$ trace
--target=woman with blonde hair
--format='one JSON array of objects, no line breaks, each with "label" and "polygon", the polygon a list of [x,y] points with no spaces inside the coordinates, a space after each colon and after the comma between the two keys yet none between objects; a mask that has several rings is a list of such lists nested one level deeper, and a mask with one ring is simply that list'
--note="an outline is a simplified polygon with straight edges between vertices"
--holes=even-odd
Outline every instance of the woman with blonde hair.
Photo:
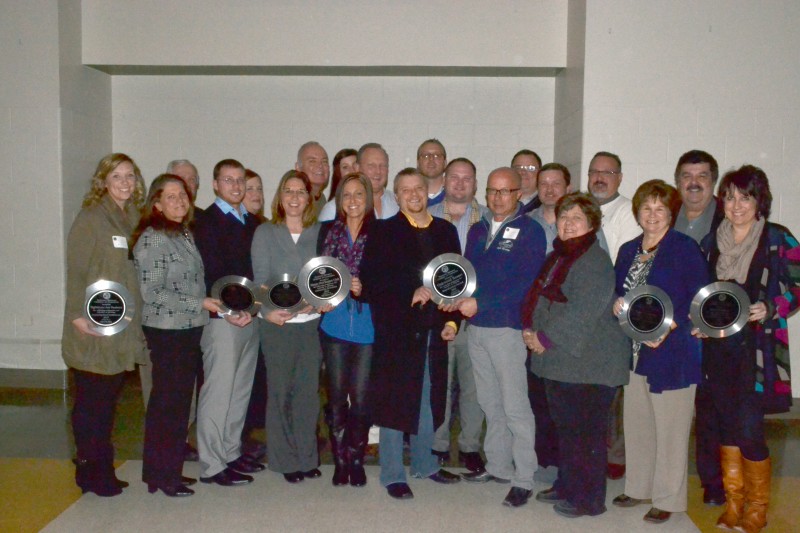
[{"label": "woman with blonde hair", "polygon": [[131,235],[139,220],[144,198],[144,184],[139,169],[130,157],[121,153],[114,153],[102,158],[91,180],[91,187],[70,230],[66,246],[67,265],[66,296],[62,342],[62,355],[66,365],[71,369],[75,387],[73,412],[71,417],[76,448],[76,483],[83,492],[93,492],[100,496],[115,496],[129,484],[116,478],[113,463],[114,452],[111,440],[116,403],[124,381],[125,372],[134,370],[137,364],[147,364],[145,341],[141,328],[140,313],[136,313],[127,328],[113,335],[104,335],[95,330],[84,314],[86,287],[100,280],[113,281],[124,286],[134,299],[132,303],[138,311],[142,307],[136,272],[129,253]]}]

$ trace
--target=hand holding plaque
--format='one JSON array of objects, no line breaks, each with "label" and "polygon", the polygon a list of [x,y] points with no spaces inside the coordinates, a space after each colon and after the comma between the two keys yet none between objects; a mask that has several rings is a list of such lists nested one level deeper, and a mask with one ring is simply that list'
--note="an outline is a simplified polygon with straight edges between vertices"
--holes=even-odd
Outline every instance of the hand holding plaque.
[{"label": "hand holding plaque", "polygon": [[721,338],[728,337],[737,333],[747,324],[749,316],[750,300],[746,292],[737,284],[730,282],[714,282],[700,289],[692,301],[690,309],[690,317],[694,326],[707,336],[713,338]]},{"label": "hand holding plaque", "polygon": [[673,307],[670,297],[661,289],[652,285],[641,285],[625,294],[623,298],[622,309],[618,317],[619,323],[624,332],[632,339],[640,342],[655,341],[670,331],[673,323]]},{"label": "hand holding plaque", "polygon": [[338,259],[327,256],[322,256],[311,259],[303,266],[298,277],[299,289],[302,296],[307,303],[317,308],[329,305],[334,307],[346,299],[352,284],[352,277],[346,265]]},{"label": "hand holding plaque", "polygon": [[85,294],[84,316],[89,322],[91,329],[104,336],[109,336],[121,332],[130,324],[135,312],[135,301],[125,287],[119,283],[106,280],[99,280],[87,287]]},{"label": "hand holding plaque", "polygon": [[423,272],[423,286],[429,289],[432,293],[431,300],[438,305],[446,305],[454,303],[457,299],[472,296],[477,286],[477,277],[473,265],[465,258],[459,254],[447,253],[435,257],[426,267]]}]

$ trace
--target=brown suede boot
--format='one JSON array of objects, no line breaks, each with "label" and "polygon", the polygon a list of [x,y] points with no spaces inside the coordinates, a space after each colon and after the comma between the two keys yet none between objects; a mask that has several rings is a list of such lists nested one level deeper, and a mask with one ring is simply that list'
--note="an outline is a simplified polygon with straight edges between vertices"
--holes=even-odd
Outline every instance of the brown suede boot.
[{"label": "brown suede boot", "polygon": [[768,458],[761,461],[750,461],[743,458],[746,505],[745,511],[736,529],[746,533],[759,533],[767,524],[766,515],[770,497],[771,473],[771,460]]},{"label": "brown suede boot", "polygon": [[734,446],[721,446],[720,450],[721,468],[723,479],[723,485],[726,496],[726,505],[724,513],[719,518],[716,525],[722,529],[734,529],[738,524],[743,514],[744,508],[744,490],[743,461],[740,449]]}]

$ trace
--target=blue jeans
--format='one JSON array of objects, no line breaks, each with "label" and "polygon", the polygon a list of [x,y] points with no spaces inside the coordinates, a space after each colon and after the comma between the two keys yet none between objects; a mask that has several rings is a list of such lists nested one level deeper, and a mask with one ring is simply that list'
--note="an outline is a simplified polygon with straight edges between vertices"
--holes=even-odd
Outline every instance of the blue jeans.
[{"label": "blue jeans", "polygon": [[[434,431],[432,413],[430,403],[430,395],[431,385],[429,367],[429,358],[426,354],[418,427],[416,435],[410,435],[410,449],[411,453],[410,470],[412,477],[419,478],[426,478],[436,473],[439,469],[438,461],[431,451],[434,437]],[[380,475],[381,485],[385,487],[395,483],[405,483],[407,480],[403,463],[403,432],[381,426],[379,439]]]}]

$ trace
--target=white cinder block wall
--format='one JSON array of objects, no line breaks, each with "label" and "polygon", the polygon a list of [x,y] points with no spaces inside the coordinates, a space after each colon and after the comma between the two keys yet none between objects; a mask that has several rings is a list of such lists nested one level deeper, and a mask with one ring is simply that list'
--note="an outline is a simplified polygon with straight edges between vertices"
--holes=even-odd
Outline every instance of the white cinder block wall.
[{"label": "white cinder block wall", "polygon": [[416,149],[423,140],[434,136],[444,143],[450,158],[466,156],[477,165],[480,191],[484,190],[487,173],[496,167],[510,164],[511,157],[521,146],[537,150],[545,161],[552,158],[553,148],[554,79],[537,78],[261,76],[116,76],[113,80],[113,150],[126,152],[136,160],[148,182],[163,170],[171,159],[187,158],[196,163],[202,176],[198,204],[204,206],[212,202],[211,175],[215,162],[231,156],[259,173],[265,180],[265,192],[268,203],[282,174],[295,164],[298,146],[311,139],[319,141],[327,150],[331,159],[339,149],[374,141],[383,144],[390,156],[390,181],[401,168],[416,165]]}]

